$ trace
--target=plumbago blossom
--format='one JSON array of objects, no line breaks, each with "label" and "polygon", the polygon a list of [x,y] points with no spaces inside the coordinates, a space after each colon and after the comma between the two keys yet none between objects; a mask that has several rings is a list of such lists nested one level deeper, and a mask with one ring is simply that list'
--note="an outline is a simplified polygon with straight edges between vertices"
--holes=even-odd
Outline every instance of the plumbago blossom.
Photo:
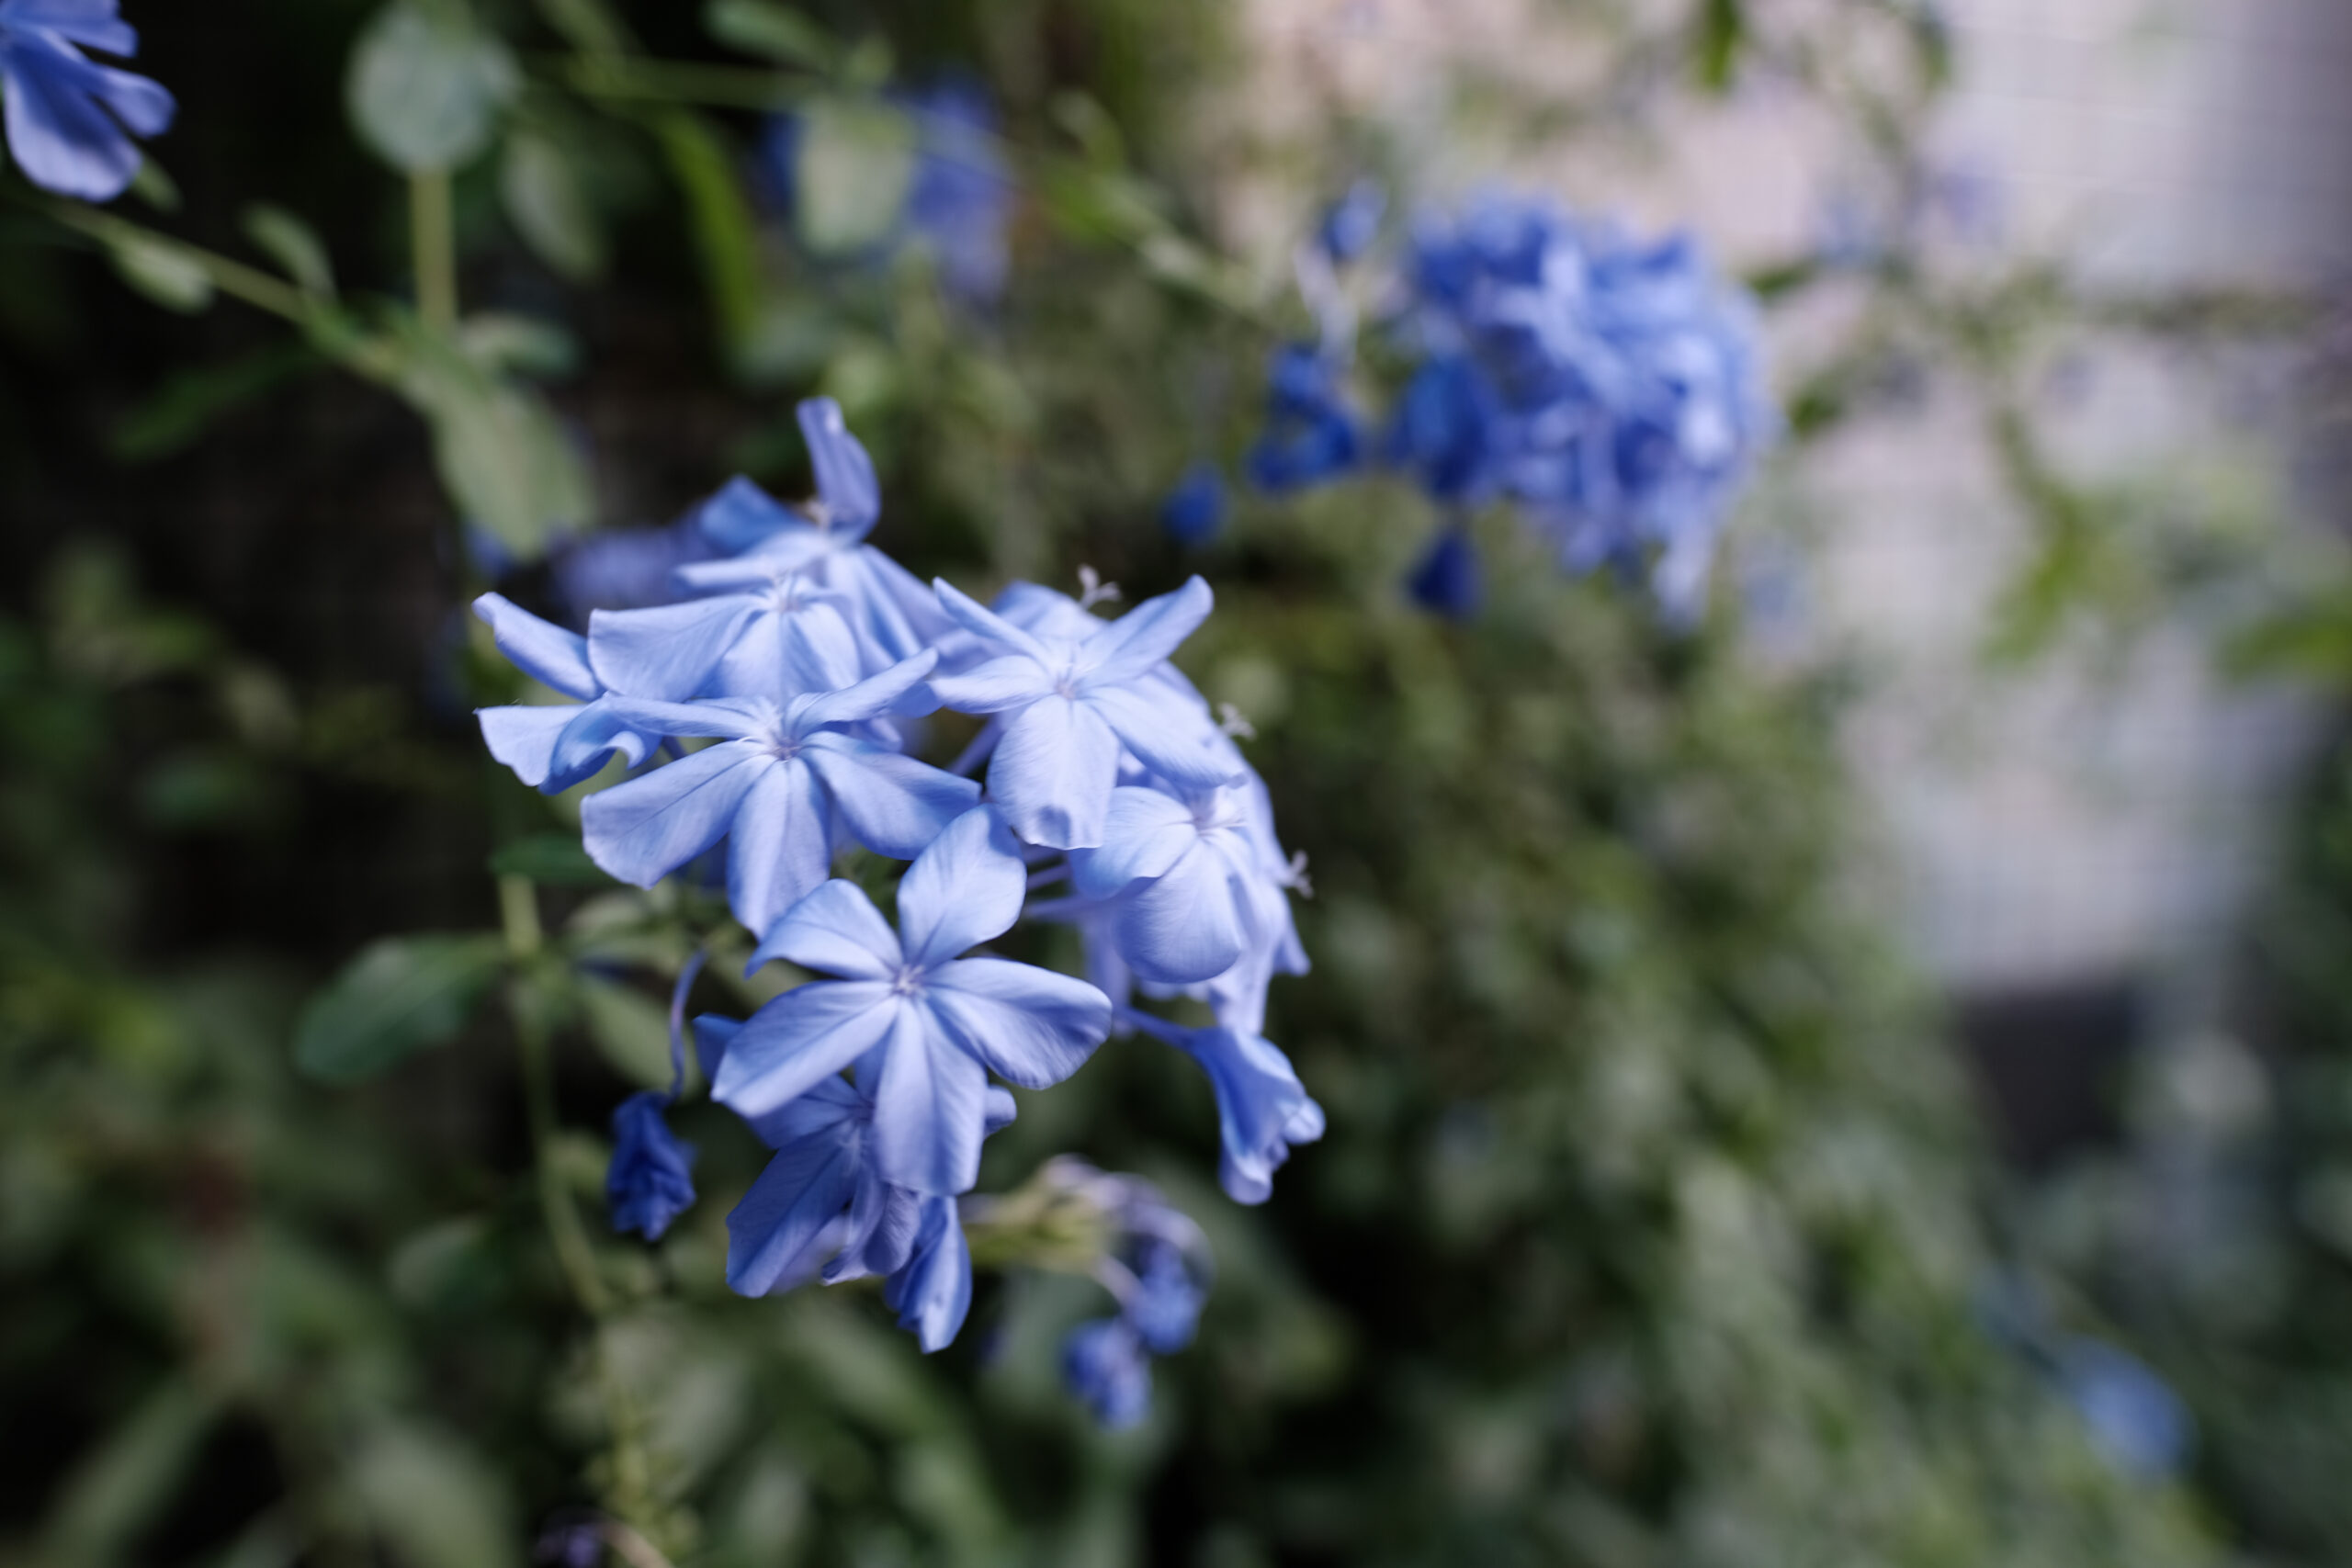
[{"label": "plumbago blossom", "polygon": [[[882,510],[872,463],[828,399],[800,407],[819,494],[790,507],[737,479],[690,518],[691,547],[670,540],[672,602],[591,612],[583,634],[547,622],[493,593],[476,604],[499,649],[553,699],[481,710],[486,745],[526,783],[552,795],[603,778],[580,808],[584,849],[612,876],[645,887],[675,874],[723,877],[731,911],[756,939],[752,969],[782,960],[814,976],[741,1021],[706,1015],[692,1029],[712,1090],[775,1153],[729,1218],[729,1282],[746,1295],[872,1276],[927,1351],[954,1339],[971,1300],[970,1224],[982,1142],[1014,1115],[1008,1086],[1042,1090],[1069,1077],[1114,1032],[1164,1040],[1201,1065],[1218,1105],[1223,1186],[1238,1201],[1262,1202],[1289,1148],[1320,1135],[1323,1115],[1262,1029],[1272,977],[1306,969],[1288,904],[1304,869],[1277,841],[1266,787],[1170,657],[1212,610],[1201,579],[1110,619],[1092,609],[1117,591],[1091,580],[1082,598],[1018,582],[985,606],[943,581],[924,587],[866,541]],[[1138,1184],[1093,1173],[1116,1224],[1102,1271],[1123,1309],[1070,1362],[1083,1397],[1108,1423],[1136,1418],[1140,1359],[1188,1340],[1207,1269],[1196,1233]],[[666,1128],[675,1086],[622,1107],[612,1183],[616,1224],[654,1238],[692,1199],[690,1154]],[[1025,919],[1076,925],[1087,956],[1084,979],[1012,961],[986,950]],[[918,721],[944,708],[981,718],[979,736],[952,769],[914,754]],[[887,917],[864,886],[832,874],[851,847],[904,864]],[[1206,1022],[1177,1023],[1136,1005],[1181,998]],[[673,1050],[681,1047],[687,973],[673,1005]]]},{"label": "plumbago blossom", "polygon": [[[1494,196],[1453,213],[1427,213],[1414,226],[1394,275],[1369,290],[1388,301],[1376,327],[1408,373],[1389,411],[1375,456],[1414,480],[1442,512],[1441,526],[1407,583],[1415,600],[1442,615],[1467,616],[1483,592],[1467,519],[1490,503],[1510,503],[1575,574],[1603,567],[1646,581],[1670,620],[1696,618],[1726,512],[1779,423],[1764,389],[1753,300],[1716,275],[1689,234],[1645,241],[1610,220],[1581,218],[1539,199]],[[1261,488],[1277,493],[1338,477],[1356,465],[1340,379],[1353,336],[1352,305],[1340,272],[1369,248],[1379,209],[1361,189],[1341,203],[1300,255],[1301,289],[1324,327],[1318,346],[1293,345],[1277,354],[1270,383],[1268,429],[1248,464]]]},{"label": "plumbago blossom", "polygon": [[177,109],[172,94],[150,79],[91,61],[84,51],[127,58],[138,52],[137,31],[119,17],[117,0],[0,0],[0,93],[5,93],[6,141],[15,163],[34,184],[58,194],[91,201],[109,201],[128,188],[142,160],[133,139],[158,136],[169,128]]}]

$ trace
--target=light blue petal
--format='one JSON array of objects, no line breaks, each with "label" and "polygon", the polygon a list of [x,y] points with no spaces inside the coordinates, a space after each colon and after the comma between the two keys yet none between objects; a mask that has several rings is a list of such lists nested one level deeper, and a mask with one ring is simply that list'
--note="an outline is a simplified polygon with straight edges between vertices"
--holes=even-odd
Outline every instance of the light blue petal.
[{"label": "light blue petal", "polygon": [[926,649],[858,683],[821,694],[799,708],[794,716],[794,733],[805,735],[821,727],[857,723],[907,710],[901,702],[930,675],[938,661],[935,650]]},{"label": "light blue petal", "polygon": [[803,758],[779,761],[761,774],[738,808],[729,838],[728,887],[729,903],[739,921],[754,933],[769,931],[786,911],[824,883],[830,874],[832,821],[821,784]]},{"label": "light blue petal", "polygon": [[1211,589],[1197,574],[1176,592],[1148,600],[1091,636],[1079,650],[1078,664],[1084,685],[1120,685],[1139,678],[1166,660],[1210,614],[1215,601]]},{"label": "light blue petal", "polygon": [[1010,1091],[999,1086],[990,1085],[987,1091],[983,1127],[984,1136],[991,1135],[1017,1120],[1017,1102]]},{"label": "light blue petal", "polygon": [[151,135],[168,125],[175,107],[169,93],[152,81],[87,62],[68,45],[31,33],[0,36],[0,71],[6,81],[6,126],[9,150],[28,179],[48,190],[91,202],[110,200],[126,189],[142,159],[123,125]]},{"label": "light blue petal", "polygon": [[1197,713],[1172,694],[1145,686],[1089,688],[1081,698],[1081,705],[1094,713],[1140,761],[1174,788],[1189,792],[1217,788],[1238,782],[1242,773],[1210,741],[1216,732],[1204,713]]},{"label": "light blue petal", "polygon": [[1001,592],[991,607],[999,616],[1043,637],[1081,645],[1107,624],[1066,593],[1028,581],[1015,581]]},{"label": "light blue petal", "polygon": [[989,793],[1016,833],[1029,843],[1061,849],[1090,848],[1102,844],[1110,797],[1116,782],[1120,740],[1089,703],[1074,702],[1057,695],[1035,702],[1008,721],[990,761]]},{"label": "light blue petal", "polygon": [[782,529],[807,526],[805,520],[748,479],[738,475],[703,503],[695,520],[702,532],[715,546],[734,555],[750,550]]},{"label": "light blue petal", "polygon": [[573,705],[503,706],[477,710],[476,714],[487,748],[495,760],[513,770],[521,782],[537,788],[551,774],[556,741],[582,708]]},{"label": "light blue petal", "polygon": [[903,945],[910,963],[927,968],[955,958],[971,947],[1001,934],[1016,921],[1026,889],[1027,870],[1002,818],[991,807],[980,806],[949,824],[914,861],[898,888],[898,914]]},{"label": "light blue petal", "polygon": [[1065,975],[1005,960],[980,958],[951,963],[932,973],[923,998],[950,1040],[998,1075],[1024,1089],[1045,1089],[1063,1080],[1083,1065],[1109,1033],[1112,1004],[1096,987]]},{"label": "light blue petal", "polygon": [[712,692],[728,695],[779,700],[808,692],[831,692],[855,681],[862,672],[856,639],[831,596],[804,601],[792,609],[772,604],[749,621],[734,645],[720,660],[710,681]]},{"label": "light blue petal", "polygon": [[950,636],[956,628],[941,609],[933,590],[878,549],[867,545],[841,558],[863,581],[857,598],[867,613],[867,629],[891,658],[903,657]]},{"label": "light blue petal", "polygon": [[882,1180],[869,1164],[853,1196],[842,1252],[824,1269],[824,1280],[829,1285],[874,1275],[888,1275],[903,1268],[912,1254],[923,1216],[925,1201],[922,1195]]},{"label": "light blue petal", "polygon": [[1138,878],[1159,878],[1199,841],[1201,835],[1189,805],[1157,790],[1127,786],[1114,789],[1100,847],[1070,852],[1074,886],[1087,897],[1099,899],[1113,897]]},{"label": "light blue petal", "polygon": [[610,699],[601,698],[580,709],[560,736],[551,753],[548,774],[538,785],[544,793],[558,794],[595,775],[616,753],[632,769],[642,763],[663,729],[643,726],[632,716],[616,711]]},{"label": "light blue petal", "polygon": [[729,1286],[742,1295],[760,1297],[808,1272],[808,1258],[830,1222],[840,1215],[852,1198],[857,1169],[857,1129],[844,1124],[826,1134],[792,1142],[778,1152],[726,1220],[729,1237],[726,1270]]},{"label": "light blue petal", "polygon": [[116,0],[8,0],[0,6],[0,27],[46,29],[91,50],[125,58],[137,54],[138,32],[116,15]]},{"label": "light blue petal", "polygon": [[1135,888],[1119,901],[1113,917],[1112,934],[1121,956],[1136,977],[1155,984],[1187,985],[1211,980],[1229,970],[1246,953],[1252,938],[1241,871],[1212,843],[1200,841],[1160,878]]},{"label": "light blue petal", "polygon": [[820,777],[857,841],[875,852],[903,860],[915,859],[953,822],[978,803],[979,784],[855,738],[828,733],[811,738],[800,758]]},{"label": "light blue petal", "polygon": [[650,735],[733,739],[755,736],[764,731],[773,706],[742,699],[721,699],[699,702],[673,702],[610,694],[590,705],[609,716],[613,722]]},{"label": "light blue petal", "polygon": [[986,1111],[986,1077],[980,1062],[935,1031],[930,1011],[917,1004],[899,1009],[884,1047],[874,1102],[874,1150],[878,1170],[890,1182],[930,1194],[955,1194],[969,1190],[977,1179]]},{"label": "light blue petal", "polygon": [[856,437],[849,432],[839,405],[833,399],[821,397],[802,400],[796,414],[810,457],[828,529],[860,537],[878,521],[881,505],[878,483],[870,457]]},{"label": "light blue petal", "polygon": [[952,1343],[968,1313],[972,1286],[970,1257],[952,1198],[935,1198],[927,1201],[914,1261],[889,1280],[885,1291],[886,1303],[899,1314],[899,1325],[914,1332],[924,1353],[933,1352]]},{"label": "light blue petal", "polygon": [[710,848],[728,832],[741,799],[775,760],[741,744],[724,742],[591,796],[582,805],[583,846],[596,864],[620,880],[644,888]]},{"label": "light blue petal", "polygon": [[888,984],[865,981],[825,981],[805,985],[776,998],[754,1013],[731,1043],[713,1081],[712,1097],[747,1119],[766,1116],[841,1071],[886,1037],[905,1008]]},{"label": "light blue petal", "polygon": [[1046,665],[1055,661],[1047,647],[1028,632],[1001,618],[942,580],[934,580],[933,590],[940,608],[946,617],[986,643],[997,645],[1006,650],[1023,654]]},{"label": "light blue petal", "polygon": [[952,710],[970,714],[992,714],[1029,705],[1053,693],[1054,681],[1046,665],[1024,654],[1012,654],[992,659],[959,674],[934,677],[931,685],[940,703]]},{"label": "light blue petal", "polygon": [[693,1023],[696,1056],[706,1079],[714,1079],[729,1048],[742,1028],[742,1021],[719,1015],[697,1015]]},{"label": "light blue petal", "polygon": [[[746,1119],[746,1123],[770,1149],[781,1149],[793,1142],[842,1129],[845,1122],[859,1134],[870,1120],[870,1103],[846,1078],[834,1077],[822,1079],[807,1092],[766,1115]],[[741,1022],[707,1017],[697,1021],[698,1034],[703,1023],[724,1022],[732,1026],[726,1037],[729,1043],[741,1027]],[[714,1077],[724,1050],[706,1062],[706,1077]]]},{"label": "light blue petal", "polygon": [[770,930],[746,971],[780,957],[814,972],[861,980],[888,980],[904,965],[899,938],[862,890],[846,880],[835,879],[823,884],[789,908]]},{"label": "light blue petal", "polygon": [[720,662],[763,606],[749,596],[730,595],[633,610],[592,612],[588,642],[590,666],[607,688],[628,696],[679,702],[705,694]]},{"label": "light blue petal", "polygon": [[1312,1141],[1322,1130],[1321,1111],[1305,1092],[1287,1056],[1263,1038],[1225,1029],[1194,1031],[1186,1048],[1210,1077],[1219,1109],[1221,1144],[1220,1183],[1236,1202],[1257,1204],[1271,1195],[1273,1172],[1287,1159],[1292,1143]]},{"label": "light blue petal", "polygon": [[522,671],[553,689],[583,701],[601,695],[605,687],[589,664],[586,638],[521,609],[501,595],[492,592],[479,596],[472,605],[476,615],[491,627],[498,649]]}]

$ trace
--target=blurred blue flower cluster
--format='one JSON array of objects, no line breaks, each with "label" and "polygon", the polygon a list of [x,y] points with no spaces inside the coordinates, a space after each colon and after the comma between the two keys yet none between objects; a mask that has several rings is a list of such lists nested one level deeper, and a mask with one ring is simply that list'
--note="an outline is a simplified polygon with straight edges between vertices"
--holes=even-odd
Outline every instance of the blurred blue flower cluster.
[{"label": "blurred blue flower cluster", "polygon": [[[1265,787],[1169,657],[1211,611],[1212,592],[1199,578],[1112,621],[1091,609],[1117,590],[1091,581],[1084,600],[1020,582],[985,607],[943,581],[925,587],[865,540],[882,513],[874,467],[830,399],[800,406],[819,495],[795,508],[737,479],[691,519],[703,544],[673,569],[672,603],[591,613],[582,637],[488,593],[476,605],[505,655],[564,702],[483,709],[479,716],[490,750],[526,783],[553,794],[618,765],[628,775],[584,799],[584,848],[614,877],[644,887],[708,857],[737,918],[758,940],[752,967],[782,959],[817,976],[742,1021],[704,1016],[694,1029],[714,1098],[744,1117],[775,1156],[729,1219],[729,1280],[748,1295],[872,1275],[928,1350],[954,1338],[970,1301],[971,1268],[956,1200],[976,1185],[982,1140],[1014,1115],[1004,1083],[1041,1089],[1067,1078],[1116,1027],[1141,1029],[1185,1050],[1209,1075],[1220,1111],[1225,1188],[1239,1201],[1261,1201],[1289,1145],[1320,1135],[1323,1116],[1261,1028],[1271,977],[1306,969],[1287,902],[1302,871],[1277,842]],[[612,1182],[616,1224],[655,1236],[691,1199],[686,1154],[662,1125],[667,1097],[642,1095],[623,1108]],[[1089,980],[978,953],[1024,917],[1076,923],[1086,944]],[[952,771],[910,755],[910,722],[944,708],[983,717],[978,736]],[[1147,1257],[1134,1276],[1159,1294],[1126,1314],[1148,1347],[1181,1343],[1172,1284]],[[887,919],[862,886],[831,872],[850,846],[908,864]],[[1183,1028],[1130,1006],[1136,990],[1205,1001],[1213,1026]]]},{"label": "blurred blue flower cluster", "polygon": [[6,137],[10,153],[28,179],[47,190],[88,201],[111,200],[128,187],[142,160],[132,138],[153,137],[168,129],[177,109],[172,94],[150,79],[92,62],[84,50],[126,58],[137,53],[138,33],[119,17],[117,0],[0,0],[0,89],[5,89]]},{"label": "blurred blue flower cluster", "polygon": [[1444,513],[1438,534],[1407,584],[1416,601],[1442,615],[1466,617],[1481,600],[1480,573],[1466,519],[1493,502],[1510,502],[1575,574],[1605,566],[1649,583],[1670,619],[1688,622],[1701,610],[1716,540],[1730,503],[1779,423],[1764,389],[1752,301],[1715,274],[1687,234],[1643,242],[1611,221],[1583,219],[1540,200],[1492,196],[1453,214],[1427,213],[1414,225],[1395,276],[1373,288],[1384,343],[1408,369],[1376,443],[1363,441],[1343,384],[1352,344],[1352,310],[1340,274],[1373,248],[1382,209],[1374,192],[1361,186],[1334,207],[1299,258],[1300,284],[1323,328],[1320,344],[1288,344],[1272,360],[1266,429],[1246,463],[1257,487],[1276,495],[1337,478],[1374,456],[1412,479]]}]

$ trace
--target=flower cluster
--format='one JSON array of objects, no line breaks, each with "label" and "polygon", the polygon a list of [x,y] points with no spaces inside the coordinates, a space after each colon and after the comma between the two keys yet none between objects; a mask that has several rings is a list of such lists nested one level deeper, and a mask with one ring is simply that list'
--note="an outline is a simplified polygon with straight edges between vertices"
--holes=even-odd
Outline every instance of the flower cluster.
[{"label": "flower cluster", "polygon": [[1069,1389],[1105,1428],[1120,1429],[1137,1425],[1149,1412],[1152,1356],[1173,1354],[1192,1343],[1212,1269],[1205,1239],[1193,1221],[1168,1204],[1151,1184],[1131,1176],[1107,1174],[1066,1156],[1049,1163],[1040,1174],[1040,1183],[1079,1199],[1104,1218],[1114,1235],[1095,1264],[1094,1274],[1119,1305],[1115,1315],[1081,1324],[1064,1340],[1063,1370]]},{"label": "flower cluster", "polygon": [[17,164],[34,184],[59,194],[92,201],[110,200],[127,188],[142,162],[133,139],[157,136],[169,128],[177,109],[172,94],[153,81],[90,61],[84,50],[126,58],[137,53],[137,31],[119,18],[117,0],[0,0],[0,90],[5,90],[6,142]]},{"label": "flower cluster", "polygon": [[1540,201],[1491,197],[1453,215],[1428,214],[1414,227],[1378,324],[1388,347],[1409,369],[1377,443],[1360,442],[1341,387],[1353,323],[1338,273],[1369,247],[1379,208],[1359,190],[1338,206],[1299,259],[1301,287],[1323,325],[1320,344],[1286,345],[1272,361],[1267,431],[1247,462],[1259,487],[1276,493],[1332,478],[1373,454],[1411,478],[1444,513],[1439,532],[1408,583],[1416,599],[1438,613],[1464,616],[1477,605],[1480,578],[1465,520],[1488,503],[1510,502],[1577,574],[1604,566],[1647,579],[1670,616],[1686,620],[1698,612],[1724,512],[1778,422],[1763,390],[1752,308],[1747,295],[1715,276],[1688,235],[1641,242],[1612,222],[1583,220]]},{"label": "flower cluster", "polygon": [[[1141,1030],[1185,1050],[1208,1074],[1220,1112],[1225,1188],[1239,1201],[1261,1201],[1291,1145],[1320,1135],[1323,1116],[1262,1026],[1272,976],[1306,969],[1287,902],[1302,867],[1279,847],[1265,787],[1169,657],[1210,612],[1212,592],[1199,578],[1112,621],[1091,607],[1116,591],[1092,582],[1084,600],[1020,582],[985,607],[943,581],[925,588],[866,540],[882,510],[872,464],[829,399],[800,406],[820,495],[795,509],[739,479],[702,505],[693,523],[709,554],[674,568],[674,603],[593,613],[582,637],[486,594],[476,606],[509,660],[567,702],[487,708],[479,716],[491,752],[530,785],[561,792],[618,765],[627,776],[584,798],[583,845],[605,872],[641,887],[693,866],[724,881],[732,913],[758,939],[752,967],[781,959],[816,976],[741,1021],[698,1018],[694,1033],[714,1092],[776,1152],[729,1220],[729,1281],[747,1294],[872,1275],[928,1350],[952,1339],[967,1308],[972,1271],[956,1200],[976,1185],[982,1141],[1014,1114],[1005,1084],[1041,1089],[1069,1077],[1114,1031]],[[614,1182],[617,1220],[655,1235],[689,1195],[686,1161],[662,1124],[662,1096],[625,1107]],[[1088,980],[976,952],[1026,918],[1075,923],[1087,952]],[[913,723],[943,708],[983,717],[978,735],[953,769],[911,755]],[[831,873],[851,846],[907,864],[887,919],[863,886]],[[1185,1028],[1132,1007],[1136,990],[1200,998],[1214,1023]]]}]

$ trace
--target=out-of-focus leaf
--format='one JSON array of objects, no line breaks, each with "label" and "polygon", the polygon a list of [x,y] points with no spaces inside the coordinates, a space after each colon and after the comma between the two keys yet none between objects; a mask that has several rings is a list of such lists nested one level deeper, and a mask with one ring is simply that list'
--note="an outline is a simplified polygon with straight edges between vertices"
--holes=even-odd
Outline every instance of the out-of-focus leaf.
[{"label": "out-of-focus leaf", "polygon": [[489,866],[494,875],[519,875],[547,886],[591,887],[616,886],[614,879],[589,858],[577,837],[558,833],[537,834],[503,846],[490,858]]},{"label": "out-of-focus leaf", "polygon": [[280,343],[240,360],[175,372],[115,429],[108,445],[115,457],[127,462],[145,462],[178,452],[196,440],[217,416],[261,396],[293,377],[321,364],[317,352],[305,341]]},{"label": "out-of-focus leaf", "polygon": [[1747,24],[1744,0],[1703,0],[1699,18],[1694,63],[1700,82],[1710,90],[1719,93],[1728,88],[1736,73],[1740,55],[1747,39]]},{"label": "out-of-focus leaf", "polygon": [[337,293],[331,263],[323,243],[309,224],[288,210],[268,204],[255,204],[246,209],[242,224],[248,238],[284,270],[305,293],[331,300]]},{"label": "out-of-focus leaf", "polygon": [[745,198],[730,152],[707,121],[687,112],[662,115],[656,126],[658,137],[687,205],[707,289],[722,339],[731,355],[749,333],[760,310],[756,224]]},{"label": "out-of-focus leaf", "polygon": [[842,255],[867,249],[884,240],[898,224],[913,178],[916,143],[915,127],[907,116],[877,99],[838,97],[817,101],[805,113],[795,156],[796,220],[802,241],[818,254]]},{"label": "out-of-focus leaf", "polygon": [[185,1380],[172,1379],[155,1389],[127,1420],[90,1452],[63,1486],[44,1532],[42,1562],[59,1568],[115,1562],[169,1501],[188,1472],[200,1444],[219,1414],[218,1399]]},{"label": "out-of-focus leaf", "polygon": [[371,1523],[406,1568],[519,1568],[521,1558],[514,1503],[493,1468],[458,1434],[409,1424],[386,1422],[368,1434],[350,1470],[351,1486]]},{"label": "out-of-focus leaf", "polygon": [[353,123],[368,147],[394,167],[411,174],[459,167],[484,151],[495,130],[498,114],[520,86],[519,70],[503,42],[483,29],[461,0],[394,0],[369,23],[355,48],[346,82],[346,103]]},{"label": "out-of-focus leaf", "polygon": [[181,313],[194,314],[207,309],[214,299],[214,288],[204,268],[178,245],[125,233],[108,241],[108,252],[118,272],[127,284],[157,304]]},{"label": "out-of-focus leaf", "polygon": [[661,1004],[630,987],[583,975],[578,986],[582,1014],[591,1038],[602,1055],[622,1075],[647,1089],[667,1089],[673,1078],[667,1013]]},{"label": "out-of-focus leaf", "polygon": [[608,255],[605,236],[594,204],[589,200],[573,159],[557,140],[537,130],[519,130],[508,138],[501,169],[501,188],[505,212],[532,251],[559,274],[574,281],[591,281],[602,275]]},{"label": "out-of-focus leaf", "polygon": [[833,71],[840,53],[833,39],[820,26],[797,10],[764,0],[710,0],[704,12],[704,26],[715,39],[734,49],[818,72]]},{"label": "out-of-focus leaf", "polygon": [[505,953],[498,938],[487,935],[385,938],[368,947],[307,1006],[296,1028],[295,1059],[301,1071],[325,1083],[354,1084],[380,1074],[419,1051],[446,1043],[459,1032],[503,966]]},{"label": "out-of-focus leaf", "polygon": [[521,560],[536,559],[554,533],[585,528],[594,521],[593,495],[586,470],[549,407],[526,386],[492,375],[473,360],[420,336],[408,342],[397,380],[402,393],[434,427],[436,469],[464,518],[486,530]]},{"label": "out-of-focus leaf", "polygon": [[587,53],[609,55],[626,51],[631,43],[628,28],[602,0],[538,0],[537,7],[549,24],[576,48]]},{"label": "out-of-focus leaf", "polygon": [[549,378],[568,375],[577,367],[580,355],[577,342],[559,325],[529,317],[500,312],[484,312],[467,318],[458,331],[458,346],[468,359],[480,368],[492,374],[511,373]]},{"label": "out-of-focus leaf", "polygon": [[130,192],[158,211],[171,214],[179,211],[183,204],[182,193],[171,175],[152,155],[145,155],[134,174]]}]

